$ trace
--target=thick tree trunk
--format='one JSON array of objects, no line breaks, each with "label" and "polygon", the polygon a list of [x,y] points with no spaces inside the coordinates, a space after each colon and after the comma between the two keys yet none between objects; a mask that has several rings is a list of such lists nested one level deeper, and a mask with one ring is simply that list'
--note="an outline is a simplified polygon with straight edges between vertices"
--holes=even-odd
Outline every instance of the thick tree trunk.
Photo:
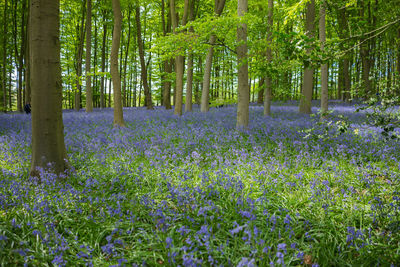
[{"label": "thick tree trunk", "polygon": [[[325,118],[327,114],[328,110],[328,67],[327,63],[323,63],[321,66],[321,119]],[[326,11],[326,5],[325,0],[322,0],[321,5],[320,3],[319,18],[319,34],[321,50],[323,52],[325,48],[326,36],[326,31],[325,33],[326,25],[325,19]]]},{"label": "thick tree trunk", "polygon": [[145,97],[145,104],[147,108],[148,109],[152,110],[153,108],[151,93],[148,82],[147,72],[147,68],[144,56],[144,51],[143,42],[141,34],[141,30],[140,11],[140,7],[136,5],[136,14],[135,14],[137,30],[137,37],[139,52],[141,68],[141,78],[143,85]]},{"label": "thick tree trunk", "polygon": [[[238,93],[237,116],[237,121],[236,128],[238,129],[247,128],[249,120],[249,95],[248,72],[247,44],[247,24],[243,23],[237,26],[237,41],[241,44],[236,48],[237,53],[238,65]],[[238,16],[240,17],[244,16],[247,12],[248,6],[247,0],[238,0]]]},{"label": "thick tree trunk", "polygon": [[[201,104],[201,112],[208,112],[209,108],[209,103],[210,85],[211,77],[212,63],[214,50],[214,46],[216,42],[216,37],[215,35],[211,35],[209,40],[209,44],[210,46],[207,53],[203,77],[202,89]],[[220,16],[224,8],[225,4],[225,0],[215,0],[214,12],[217,17]]]},{"label": "thick tree trunk", "polygon": [[91,82],[91,36],[92,26],[91,19],[92,13],[91,0],[87,0],[86,21],[86,55],[85,60],[86,82],[86,112],[92,112],[93,110],[93,94]]},{"label": "thick tree trunk", "polygon": [[[302,90],[300,98],[299,112],[306,114],[311,114],[311,104],[313,91],[313,87],[314,69],[309,66],[304,66],[304,72],[303,79]],[[307,5],[306,16],[306,33],[309,38],[314,38],[314,31],[315,9],[315,0],[311,0]],[[311,49],[307,49],[307,54],[311,55]]]},{"label": "thick tree trunk", "polygon": [[[267,58],[268,64],[272,64],[272,48],[271,50],[272,42],[273,20],[273,0],[268,0],[268,27],[267,40],[268,44],[267,53]],[[272,76],[270,72],[269,71],[265,79],[266,86],[265,89],[264,110],[264,116],[270,116],[271,114],[271,106],[272,84]]]},{"label": "thick tree trunk", "polygon": [[2,76],[2,89],[3,95],[2,99],[3,103],[3,112],[7,112],[7,82],[6,84],[7,78],[6,72],[7,64],[7,38],[8,34],[7,33],[8,19],[7,12],[8,2],[9,1],[5,0],[4,4],[3,23],[3,50],[2,59],[3,63]]},{"label": "thick tree trunk", "polygon": [[123,117],[122,103],[121,90],[121,81],[120,74],[118,68],[118,54],[119,50],[122,24],[122,16],[120,4],[120,0],[112,0],[112,6],[114,17],[114,28],[112,42],[111,57],[110,61],[111,65],[111,74],[113,87],[114,97],[114,126],[119,126],[124,127],[125,125]]},{"label": "thick tree trunk", "polygon": [[59,16],[60,0],[31,0],[30,11],[31,16],[30,21],[31,40],[29,41],[31,48],[30,60],[31,72],[32,104],[32,158],[30,172],[31,176],[40,177],[40,168],[47,169],[57,174],[62,174],[68,167],[64,139],[62,113],[62,89],[60,57],[59,22]]}]

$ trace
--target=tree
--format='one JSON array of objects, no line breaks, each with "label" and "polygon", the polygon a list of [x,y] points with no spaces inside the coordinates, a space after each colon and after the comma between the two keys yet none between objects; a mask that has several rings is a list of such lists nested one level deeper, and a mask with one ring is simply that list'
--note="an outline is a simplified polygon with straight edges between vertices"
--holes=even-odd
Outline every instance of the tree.
[{"label": "tree", "polygon": [[[313,89],[313,83],[314,70],[309,61],[304,64],[304,69],[302,89],[300,102],[299,107],[299,112],[306,114],[311,114],[311,105]],[[306,34],[311,41],[314,36],[314,31],[315,9],[315,0],[311,0],[311,1],[307,3],[306,12]],[[312,50],[311,46],[310,48],[307,48],[307,54],[310,55]]]},{"label": "tree", "polygon": [[7,62],[7,25],[8,21],[7,14],[8,1],[6,0],[5,1],[4,5],[3,22],[3,50],[2,59],[3,63],[2,74],[2,85],[3,99],[2,97],[3,105],[3,111],[6,112],[7,110],[7,91],[6,84],[7,78],[6,74]]},{"label": "tree", "polygon": [[[246,23],[240,23],[237,28],[237,40],[239,44],[236,50],[237,51],[238,69],[238,88],[237,121],[236,125],[237,129],[246,128],[248,127],[249,117],[249,99],[248,69],[247,46],[247,27]],[[247,12],[248,5],[247,0],[238,0],[238,16],[243,17]]]},{"label": "tree", "polygon": [[[217,35],[213,34],[210,37],[209,42],[208,42],[210,46],[209,45],[208,52],[206,58],[206,60],[204,72],[202,89],[201,104],[201,112],[208,112],[209,108],[209,97],[210,85],[211,77],[212,63],[214,51],[214,46],[216,42],[216,36]],[[225,0],[215,0],[215,2],[214,11],[216,16],[220,16],[224,8],[225,4]]]},{"label": "tree", "polygon": [[[191,112],[192,110],[192,98],[193,78],[193,67],[194,69],[193,55],[192,51],[189,51],[187,67],[187,76],[186,91],[185,112]],[[194,19],[194,0],[189,0],[189,21],[193,21]],[[190,27],[189,32],[193,34],[194,31],[193,27]]]},{"label": "tree", "polygon": [[[321,118],[325,118],[327,111],[328,113],[328,67],[327,63],[324,62],[321,66]],[[319,16],[319,35],[320,41],[321,51],[324,52],[326,39],[325,24],[326,4],[325,0],[322,0],[320,5]]]},{"label": "tree", "polygon": [[[174,114],[180,116],[182,115],[183,93],[183,89],[184,67],[184,60],[183,51],[179,51],[177,56],[175,58],[176,80],[175,89],[175,93],[174,98],[175,96],[174,109]],[[175,5],[175,0],[170,0],[171,19],[173,31],[176,34],[178,34],[177,27],[178,29],[178,18]],[[188,5],[189,0],[185,0],[184,13],[182,19],[182,26],[186,25],[188,14],[188,9],[189,3]],[[182,48],[179,49],[182,50]]]},{"label": "tree", "polygon": [[77,29],[78,43],[76,49],[76,53],[75,55],[76,61],[75,61],[76,79],[75,102],[75,110],[79,112],[81,105],[81,86],[82,64],[83,50],[85,31],[84,32],[85,16],[85,2],[82,2],[82,12],[80,24],[79,23]]},{"label": "tree", "polygon": [[85,60],[86,82],[86,112],[92,112],[93,110],[93,95],[91,83],[91,42],[92,20],[92,13],[91,0],[87,0],[86,21],[86,56]]},{"label": "tree", "polygon": [[68,167],[64,139],[62,113],[62,91],[60,57],[59,22],[59,16],[60,0],[31,0],[30,11],[30,59],[31,72],[32,106],[32,158],[30,172],[31,176],[40,177],[40,168],[48,169],[57,174],[63,173]]},{"label": "tree", "polygon": [[147,69],[144,56],[144,50],[142,37],[141,30],[140,11],[140,7],[136,5],[136,14],[135,14],[137,30],[137,39],[138,43],[139,53],[141,68],[141,77],[143,85],[145,97],[145,104],[147,108],[148,109],[152,110],[153,109],[153,105],[152,101],[151,92],[148,84]]},{"label": "tree", "polygon": [[[272,43],[273,19],[273,0],[268,0],[268,30],[267,39],[268,43],[267,54],[267,58],[268,64],[272,64],[272,51],[271,47]],[[267,76],[265,79],[266,86],[265,88],[264,109],[264,116],[270,116],[271,114],[271,102],[272,80],[272,75],[270,71],[269,70]]]},{"label": "tree", "polygon": [[121,33],[122,23],[122,15],[121,11],[120,0],[112,0],[112,5],[114,17],[114,28],[112,41],[111,56],[111,64],[110,69],[112,80],[113,89],[114,95],[114,126],[119,126],[124,127],[125,125],[123,117],[122,103],[121,88],[121,80],[118,68],[118,55],[120,44]]}]

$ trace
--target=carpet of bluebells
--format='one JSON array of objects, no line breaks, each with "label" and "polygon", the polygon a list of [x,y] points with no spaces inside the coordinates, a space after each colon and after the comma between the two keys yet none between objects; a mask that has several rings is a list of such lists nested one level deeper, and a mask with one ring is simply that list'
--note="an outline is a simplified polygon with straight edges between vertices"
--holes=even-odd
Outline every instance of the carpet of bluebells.
[{"label": "carpet of bluebells", "polygon": [[[281,103],[272,106],[273,117],[265,118],[261,106],[250,106],[250,126],[248,130],[236,131],[236,107],[213,108],[206,115],[196,111],[178,117],[162,108],[150,111],[140,108],[123,109],[127,128],[113,128],[113,111],[109,109],[97,110],[90,114],[68,111],[64,112],[65,139],[69,160],[73,168],[68,178],[60,183],[52,173],[42,171],[42,183],[28,177],[31,153],[31,116],[24,114],[0,114],[0,265],[53,266],[335,266],[400,266],[400,144],[398,140],[384,140],[377,129],[367,125],[365,113],[356,113],[353,105],[335,104],[329,123],[321,124],[316,116],[299,115],[295,104]],[[339,129],[344,122],[347,126],[344,132]]]}]

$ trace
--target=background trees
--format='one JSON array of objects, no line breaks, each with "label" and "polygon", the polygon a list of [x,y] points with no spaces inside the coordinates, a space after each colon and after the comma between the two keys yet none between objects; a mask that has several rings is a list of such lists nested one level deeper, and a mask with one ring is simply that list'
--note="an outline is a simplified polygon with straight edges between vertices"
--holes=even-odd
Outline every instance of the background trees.
[{"label": "background trees", "polygon": [[[272,100],[302,99],[299,110],[304,113],[310,113],[310,100],[320,99],[326,83],[321,84],[320,67],[325,65],[328,70],[327,86],[329,99],[349,100],[357,98],[364,99],[377,94],[385,95],[399,91],[400,52],[397,46],[400,39],[398,1],[359,0],[355,1],[253,1],[249,12],[240,20],[237,16],[237,7],[234,1],[212,1],[208,0],[188,1],[163,1],[146,0],[138,2],[127,0],[122,2],[121,38],[117,56],[123,107],[163,105],[168,109],[174,103],[176,114],[182,114],[181,104],[188,103],[186,111],[190,111],[190,102],[201,104],[201,111],[207,111],[212,106],[237,102],[237,62],[236,48],[241,44],[236,39],[236,27],[241,22],[246,22],[248,26],[249,101],[261,103]],[[75,109],[97,107],[110,107],[114,105],[113,87],[110,72],[110,55],[113,32],[113,17],[111,1],[94,1],[62,0],[60,32],[63,87],[63,109]],[[2,27],[2,36],[0,44],[1,58],[1,110],[21,110],[23,103],[29,101],[29,67],[26,59],[29,52],[27,41],[28,28],[26,7],[29,1],[6,0],[0,3]],[[326,30],[314,23],[322,17],[310,7],[319,10],[322,2],[326,3]],[[323,49],[319,40],[324,32],[326,36]],[[265,100],[262,93],[267,87],[267,93]],[[137,5],[140,17],[136,18]],[[187,58],[187,68],[183,58]]]}]

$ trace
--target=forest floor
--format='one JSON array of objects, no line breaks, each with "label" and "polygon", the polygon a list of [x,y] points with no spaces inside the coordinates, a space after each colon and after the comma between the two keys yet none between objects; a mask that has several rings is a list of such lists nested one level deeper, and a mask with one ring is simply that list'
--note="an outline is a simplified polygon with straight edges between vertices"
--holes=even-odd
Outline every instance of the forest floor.
[{"label": "forest floor", "polygon": [[43,172],[42,184],[27,176],[30,163],[31,122],[29,114],[0,114],[0,265],[57,266],[163,266],[265,266],[269,265],[286,266],[400,266],[400,140],[384,140],[379,129],[367,125],[365,113],[355,111],[355,107],[347,104],[335,104],[329,120],[321,124],[317,116],[299,115],[295,105],[281,103],[272,105],[273,117],[265,118],[261,106],[250,106],[250,128],[245,131],[235,131],[236,107],[213,108],[206,115],[197,111],[178,117],[160,107],[151,112],[141,108],[127,108],[123,110],[127,128],[112,128],[113,114],[111,109],[97,110],[89,114],[82,112],[64,112],[65,139],[69,160],[74,169],[67,180],[58,183],[53,175]]}]

